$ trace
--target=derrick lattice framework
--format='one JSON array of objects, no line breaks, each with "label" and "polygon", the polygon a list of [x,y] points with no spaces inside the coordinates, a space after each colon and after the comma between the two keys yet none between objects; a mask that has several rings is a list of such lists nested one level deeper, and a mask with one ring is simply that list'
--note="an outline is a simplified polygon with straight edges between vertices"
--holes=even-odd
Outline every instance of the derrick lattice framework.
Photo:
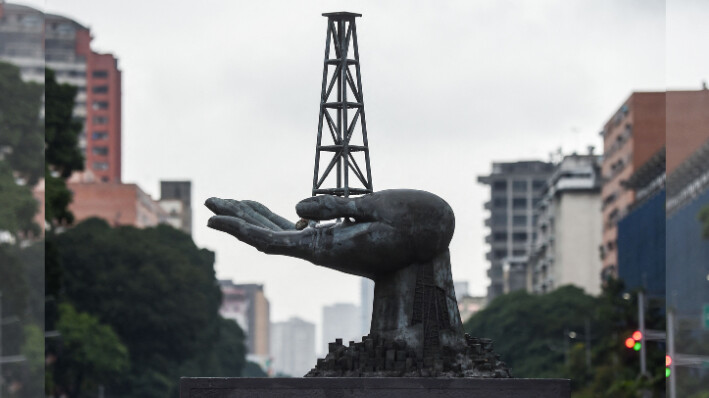
[{"label": "derrick lattice framework", "polygon": [[[312,195],[327,194],[348,197],[352,195],[373,193],[366,123],[363,98],[355,18],[362,15],[348,12],[324,13],[328,20],[319,118],[316,148]],[[330,154],[333,155],[321,170],[321,155],[326,162]],[[327,143],[323,143],[323,128],[330,132],[325,134]],[[364,161],[364,170],[360,167]]]}]

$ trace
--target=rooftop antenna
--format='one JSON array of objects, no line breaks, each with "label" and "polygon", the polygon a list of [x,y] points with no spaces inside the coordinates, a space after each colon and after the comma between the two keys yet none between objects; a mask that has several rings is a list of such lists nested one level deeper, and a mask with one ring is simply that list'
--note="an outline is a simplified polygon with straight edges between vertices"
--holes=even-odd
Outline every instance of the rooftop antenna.
[{"label": "rooftop antenna", "polygon": [[[344,12],[322,13],[328,19],[319,117],[316,148],[312,195],[327,194],[348,197],[352,195],[373,193],[368,143],[360,69],[358,45],[355,19],[362,14]],[[332,157],[321,174],[320,165],[322,152],[333,153]],[[333,170],[336,176],[336,186],[328,188],[323,185]],[[323,128],[326,124],[332,144],[323,144]],[[353,144],[352,141],[358,138],[355,134],[355,130],[361,133],[361,144]],[[365,171],[360,168],[357,157],[364,161]],[[350,186],[354,181],[358,186]],[[351,179],[351,173],[355,178]]]}]

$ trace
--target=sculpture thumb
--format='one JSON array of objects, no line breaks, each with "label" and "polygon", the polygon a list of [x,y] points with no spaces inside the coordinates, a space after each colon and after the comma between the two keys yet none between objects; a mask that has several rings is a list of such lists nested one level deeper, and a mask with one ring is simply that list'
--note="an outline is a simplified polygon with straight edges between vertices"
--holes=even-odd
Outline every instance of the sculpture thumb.
[{"label": "sculpture thumb", "polygon": [[352,217],[358,220],[364,221],[370,219],[367,214],[364,214],[358,203],[358,198],[345,198],[329,195],[322,195],[309,198],[303,200],[296,205],[296,211],[299,216],[305,219],[312,220],[328,220],[345,217]]}]

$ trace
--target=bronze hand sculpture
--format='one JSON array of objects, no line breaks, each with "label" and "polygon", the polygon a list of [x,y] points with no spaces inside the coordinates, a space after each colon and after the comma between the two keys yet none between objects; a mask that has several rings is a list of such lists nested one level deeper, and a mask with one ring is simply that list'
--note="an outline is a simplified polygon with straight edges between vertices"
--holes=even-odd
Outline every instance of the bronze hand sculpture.
[{"label": "bronze hand sculpture", "polygon": [[[311,225],[298,231],[295,224],[276,214],[258,202],[210,198],[205,205],[217,215],[210,218],[207,226],[227,233],[267,254],[278,254],[300,258],[325,267],[375,280],[375,288],[372,319],[369,338],[407,352],[402,358],[411,358],[408,365],[387,365],[387,359],[378,367],[376,361],[356,367],[351,364],[345,370],[319,362],[317,375],[351,375],[363,372],[368,375],[389,375],[388,370],[426,376],[426,369],[432,370],[429,375],[451,374],[493,377],[504,377],[508,371],[495,358],[490,369],[476,367],[470,357],[470,347],[478,343],[480,354],[491,353],[491,343],[470,338],[466,341],[456,302],[451,273],[448,246],[453,235],[455,222],[453,211],[443,199],[426,191],[400,189],[381,191],[355,198],[344,198],[327,195],[308,198],[295,205],[297,214],[307,220],[323,221],[341,219],[336,222]],[[435,370],[437,362],[459,363],[457,368],[445,373],[443,363]]]}]

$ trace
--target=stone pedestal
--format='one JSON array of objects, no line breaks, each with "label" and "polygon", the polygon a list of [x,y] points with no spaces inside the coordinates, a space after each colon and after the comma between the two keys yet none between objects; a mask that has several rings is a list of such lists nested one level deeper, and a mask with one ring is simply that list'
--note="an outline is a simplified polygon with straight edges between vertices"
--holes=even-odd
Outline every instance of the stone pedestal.
[{"label": "stone pedestal", "polygon": [[462,378],[182,378],[180,382],[180,398],[273,398],[302,397],[323,398],[327,397],[350,398],[371,397],[376,398],[403,397],[408,398],[441,397],[460,398],[464,397],[487,398],[570,398],[570,381],[566,379],[484,379]]}]

